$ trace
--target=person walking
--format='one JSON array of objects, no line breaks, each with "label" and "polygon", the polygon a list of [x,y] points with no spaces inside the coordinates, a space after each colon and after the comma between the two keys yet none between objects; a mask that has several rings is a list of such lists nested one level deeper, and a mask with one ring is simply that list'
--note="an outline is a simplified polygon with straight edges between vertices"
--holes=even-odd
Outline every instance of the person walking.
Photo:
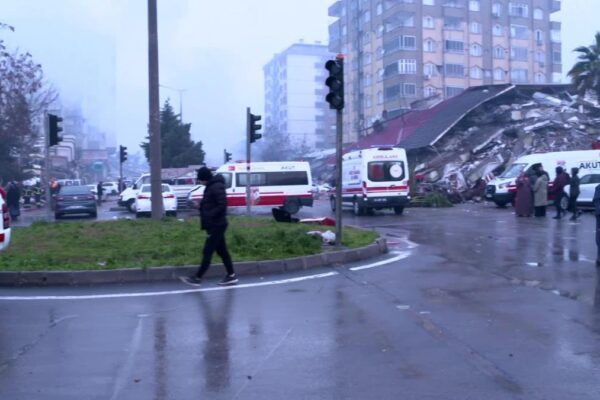
[{"label": "person walking", "polygon": [[561,206],[561,201],[564,195],[564,188],[568,183],[568,177],[561,166],[556,167],[556,176],[553,182],[553,187],[552,192],[554,195],[554,205],[556,209],[556,216],[552,219],[561,219],[562,215],[564,211]]},{"label": "person walking", "polygon": [[570,191],[569,196],[569,208],[572,213],[570,220],[572,221],[576,221],[579,215],[579,212],[577,206],[577,200],[580,194],[580,179],[578,175],[579,169],[575,167],[571,169],[571,176],[569,190]]},{"label": "person walking", "polygon": [[207,237],[204,246],[201,264],[196,274],[192,277],[181,277],[180,279],[184,282],[192,285],[199,286],[204,275],[210,266],[212,256],[215,251],[222,259],[228,274],[219,283],[219,285],[232,285],[238,282],[233,266],[232,260],[228,250],[225,238],[225,233],[228,226],[227,216],[227,201],[226,196],[225,181],[222,175],[218,174],[213,176],[211,171],[208,167],[203,167],[198,170],[197,179],[201,184],[205,186],[203,197],[201,201],[199,209],[200,213],[201,229],[206,231]]},{"label": "person walking", "polygon": [[104,189],[103,188],[102,181],[99,181],[96,188],[97,192],[97,201],[98,205],[101,205],[102,201],[103,193]]},{"label": "person walking", "polygon": [[7,206],[9,210],[9,214],[12,221],[17,221],[20,214],[20,205],[21,191],[18,185],[15,181],[11,181],[8,185],[6,192],[6,198]]},{"label": "person walking", "polygon": [[533,209],[533,192],[530,181],[527,175],[523,175],[518,178],[517,183],[517,188],[516,199],[515,203],[516,215],[520,217],[530,217]]},{"label": "person walking", "polygon": [[534,213],[535,217],[546,217],[546,208],[548,203],[547,199],[548,195],[548,179],[547,175],[544,170],[540,166],[536,171],[537,178],[533,186],[534,194]]}]

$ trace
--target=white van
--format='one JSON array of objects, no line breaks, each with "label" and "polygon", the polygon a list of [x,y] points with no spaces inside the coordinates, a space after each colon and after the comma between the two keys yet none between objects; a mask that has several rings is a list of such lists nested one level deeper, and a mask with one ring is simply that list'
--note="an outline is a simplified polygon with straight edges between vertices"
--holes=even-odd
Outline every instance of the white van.
[{"label": "white van", "polygon": [[[579,168],[579,176],[581,177],[600,171],[600,150],[583,150],[580,151],[553,152],[527,155],[519,158],[502,174],[487,185],[486,190],[486,200],[494,202],[497,206],[502,207],[514,202],[516,191],[516,179],[521,175],[531,173],[533,165],[541,164],[543,168],[550,175],[550,184],[554,179],[556,174],[555,169],[560,165],[566,172],[570,174],[571,168],[575,167]],[[553,186],[549,185],[549,195]]]},{"label": "white van", "polygon": [[0,192],[0,208],[1,212],[0,225],[0,252],[4,250],[9,246],[11,237],[11,232],[9,211],[4,196]]},{"label": "white van", "polygon": [[[291,214],[297,213],[302,206],[312,207],[313,203],[312,184],[310,165],[306,162],[256,162],[251,164],[251,200],[253,206],[281,206]],[[231,163],[222,166],[216,170],[215,174],[220,174],[224,177],[227,193],[228,207],[246,207],[247,163]],[[203,196],[204,186],[198,186],[188,195],[188,204],[197,209]]]},{"label": "white van", "polygon": [[[409,169],[405,150],[397,147],[379,147],[349,152],[343,156],[342,167],[342,207],[351,207],[356,215],[362,215],[366,213],[371,213],[375,209],[392,208],[397,215],[402,214],[405,206],[410,202],[409,187]],[[335,210],[335,196],[330,197],[332,211]]]}]

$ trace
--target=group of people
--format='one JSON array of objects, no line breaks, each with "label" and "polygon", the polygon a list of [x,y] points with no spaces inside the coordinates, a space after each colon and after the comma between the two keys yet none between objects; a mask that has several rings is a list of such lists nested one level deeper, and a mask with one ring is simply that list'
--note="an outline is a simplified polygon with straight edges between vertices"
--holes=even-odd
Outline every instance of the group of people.
[{"label": "group of people", "polygon": [[[516,215],[520,217],[529,217],[533,214],[536,217],[545,217],[548,203],[549,185],[549,175],[543,168],[542,164],[537,164],[528,172],[517,179],[517,189],[515,203]],[[571,177],[560,166],[556,168],[556,176],[553,182],[550,191],[553,195],[556,212],[554,219],[561,219],[569,210],[572,214],[570,220],[576,221],[580,214],[580,212],[577,207],[577,200],[580,193],[579,168],[571,168]],[[565,194],[564,189],[569,184],[568,202],[568,206],[567,210],[563,209],[562,201]]]}]

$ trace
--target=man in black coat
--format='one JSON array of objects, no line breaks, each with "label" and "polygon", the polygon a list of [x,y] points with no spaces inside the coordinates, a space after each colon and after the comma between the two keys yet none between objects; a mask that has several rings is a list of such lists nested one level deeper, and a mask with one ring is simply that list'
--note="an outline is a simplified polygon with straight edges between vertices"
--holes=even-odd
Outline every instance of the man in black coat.
[{"label": "man in black coat", "polygon": [[210,265],[212,256],[215,251],[221,258],[227,270],[227,276],[218,284],[222,285],[232,285],[237,283],[238,281],[234,271],[232,260],[226,245],[225,234],[228,224],[227,217],[227,205],[225,181],[222,175],[213,175],[210,169],[206,167],[202,167],[197,174],[197,180],[205,186],[203,197],[200,204],[200,211],[201,229],[206,231],[208,235],[204,245],[202,262],[195,276],[191,277],[183,277],[182,280],[186,283],[198,286],[201,282],[203,277]]},{"label": "man in black coat", "polygon": [[580,179],[578,175],[579,169],[575,167],[571,169],[570,189],[569,200],[569,207],[572,214],[571,221],[575,221],[579,216],[579,212],[577,206],[577,200],[580,194]]}]

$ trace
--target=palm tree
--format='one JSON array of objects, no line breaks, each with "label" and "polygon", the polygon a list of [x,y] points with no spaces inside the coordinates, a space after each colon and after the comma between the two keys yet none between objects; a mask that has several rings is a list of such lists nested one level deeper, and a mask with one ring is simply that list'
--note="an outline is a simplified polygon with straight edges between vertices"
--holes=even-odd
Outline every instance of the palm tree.
[{"label": "palm tree", "polygon": [[600,32],[597,32],[595,36],[595,43],[589,47],[582,46],[573,50],[580,53],[578,61],[568,73],[568,74],[576,88],[581,94],[585,94],[588,91],[593,91],[600,100]]}]

